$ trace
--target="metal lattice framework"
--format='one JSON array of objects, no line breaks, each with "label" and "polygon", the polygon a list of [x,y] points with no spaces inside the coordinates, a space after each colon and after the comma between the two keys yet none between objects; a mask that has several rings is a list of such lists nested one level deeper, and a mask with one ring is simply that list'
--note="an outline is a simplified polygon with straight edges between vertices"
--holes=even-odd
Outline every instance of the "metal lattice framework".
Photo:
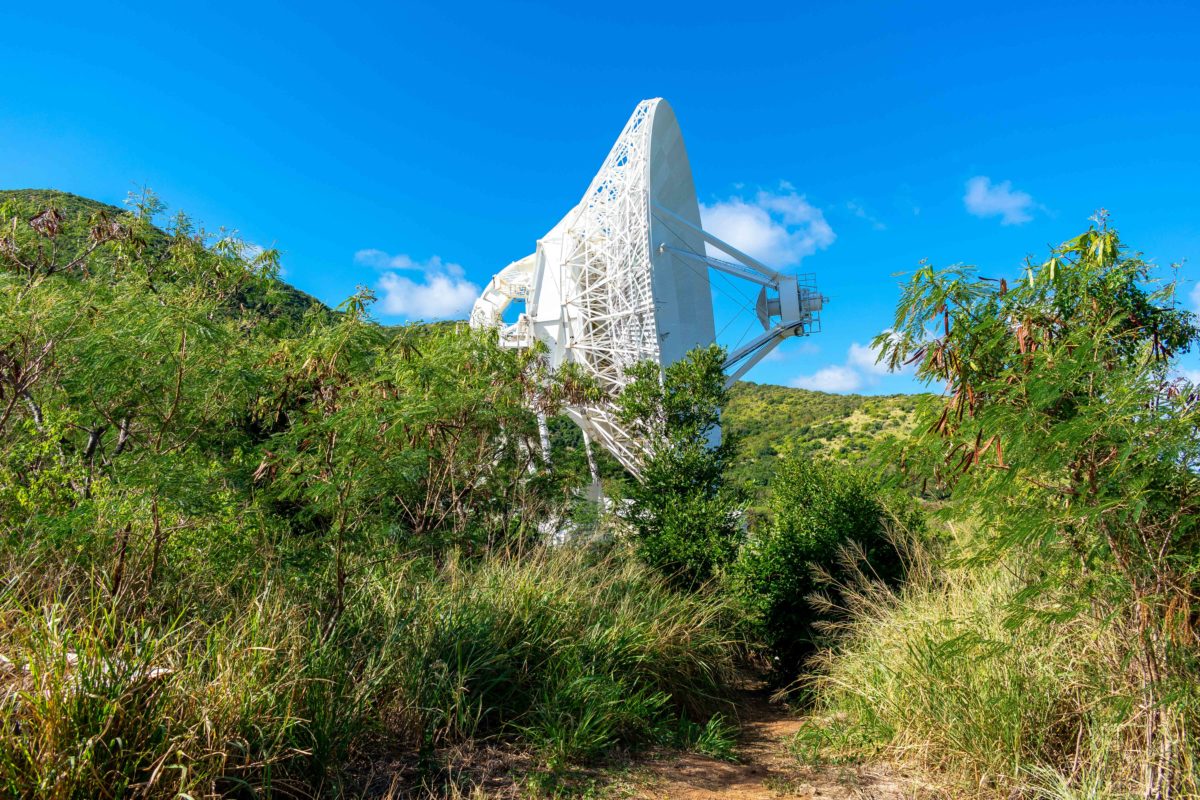
[{"label": "metal lattice framework", "polygon": [[[635,110],[591,184],[566,235],[563,264],[568,279],[564,285],[576,288],[563,296],[563,310],[574,353],[572,360],[590,374],[607,394],[614,397],[626,384],[625,369],[641,361],[661,362],[656,324],[649,233],[649,173],[650,127],[647,121],[656,101],[642,101]],[[623,462],[638,462],[643,445],[623,429],[608,405],[568,412]]]},{"label": "metal lattice framework", "polygon": [[[471,326],[497,328],[501,346],[527,347],[537,340],[547,345],[550,368],[573,363],[596,381],[607,400],[565,409],[584,431],[585,441],[598,441],[636,476],[648,444],[620,423],[613,400],[628,385],[627,369],[646,360],[662,366],[683,357],[690,348],[710,344],[715,339],[708,269],[713,269],[761,287],[756,313],[765,332],[731,354],[725,364],[731,384],[785,338],[815,332],[823,299],[809,280],[779,273],[702,229],[687,156],[673,111],[661,98],[639,103],[582,199],[538,244],[535,252],[499,271],[477,301],[471,314]],[[514,301],[524,302],[525,310],[514,323],[506,324],[502,316]],[[705,252],[707,244],[732,260],[713,258]]]}]

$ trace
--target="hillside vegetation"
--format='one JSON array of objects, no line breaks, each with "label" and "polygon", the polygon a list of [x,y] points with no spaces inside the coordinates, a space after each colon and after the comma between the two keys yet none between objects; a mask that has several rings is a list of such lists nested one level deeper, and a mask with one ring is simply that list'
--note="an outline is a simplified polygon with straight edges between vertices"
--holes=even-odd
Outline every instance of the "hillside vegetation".
[{"label": "hillside vegetation", "polygon": [[913,430],[918,410],[930,401],[927,395],[868,396],[848,394],[831,394],[775,385],[740,382],[732,386],[723,418],[725,429],[734,435],[740,443],[740,455],[736,471],[743,478],[761,486],[768,482],[779,454],[788,453],[837,458],[850,461],[863,458],[881,445],[905,437]]},{"label": "hillside vegetation", "polygon": [[[739,687],[748,676],[776,688],[807,715],[791,746],[797,766],[887,760],[915,769],[931,792],[972,798],[1195,797],[1200,750],[1200,497],[1197,387],[1174,376],[1175,358],[1200,340],[1195,320],[1102,219],[1010,284],[962,268],[917,270],[888,328],[873,344],[892,368],[906,365],[945,394],[882,398],[830,395],[744,383],[725,389],[720,347],[700,348],[665,370],[637,364],[622,395],[605,398],[580,370],[549,371],[538,353],[499,349],[492,336],[452,324],[379,326],[366,289],[332,310],[279,281],[279,254],[200,227],[144,192],[124,210],[56,192],[0,193],[0,797],[487,797],[470,776],[473,761],[511,760],[506,796],[572,796],[574,771],[651,751],[731,757]],[[607,403],[647,446],[640,481],[601,455],[609,512],[584,499],[590,478],[578,431],[559,414],[566,403]],[[535,409],[551,416],[552,459],[542,459]],[[729,435],[710,446],[718,422]]]},{"label": "hillside vegetation", "polygon": [[[53,209],[61,214],[58,233],[43,243],[48,261],[66,263],[84,256],[80,268],[109,263],[113,252],[96,238],[97,226],[110,225],[129,210],[68,193],[54,190],[23,189],[19,190],[0,190],[0,208],[6,208],[6,219],[30,218],[44,210]],[[270,274],[261,284],[243,286],[236,300],[266,315],[280,316],[298,324],[307,311],[325,307],[316,299]],[[197,235],[230,248],[242,248],[241,254],[253,259],[262,257],[262,249],[242,242],[237,238],[237,232],[222,230],[212,232],[196,231]],[[152,252],[160,252],[169,246],[169,238],[159,227],[151,225],[138,232],[145,240],[139,244]],[[159,207],[152,195],[142,199],[150,202],[146,209],[151,216],[165,212],[165,206]],[[269,257],[278,258],[273,252]]]},{"label": "hillside vegetation", "polygon": [[571,511],[579,476],[539,464],[532,392],[549,405],[562,390],[540,377],[537,359],[497,348],[488,337],[441,325],[385,330],[368,319],[370,296],[358,294],[333,313],[279,283],[276,254],[199,231],[183,215],[157,227],[162,205],[147,195],[125,213],[61,195],[9,193],[0,209],[0,533],[0,795],[18,797],[335,795],[368,789],[372,754],[399,753],[414,782],[442,785],[440,751],[489,737],[524,743],[547,765],[593,759],[616,746],[702,746],[706,723],[721,707],[739,647],[723,598],[677,593],[618,545],[604,551],[542,550],[540,527],[559,525]]}]

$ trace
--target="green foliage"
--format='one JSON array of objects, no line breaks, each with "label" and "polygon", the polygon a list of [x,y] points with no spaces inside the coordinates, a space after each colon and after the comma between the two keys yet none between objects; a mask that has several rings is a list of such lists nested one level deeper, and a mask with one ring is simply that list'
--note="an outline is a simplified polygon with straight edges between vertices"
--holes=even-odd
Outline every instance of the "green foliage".
[{"label": "green foliage", "polygon": [[170,621],[158,627],[130,619],[100,598],[81,595],[46,598],[32,607],[9,592],[0,599],[8,670],[2,677],[5,700],[0,710],[0,792],[13,797],[124,797],[135,792],[148,797],[169,797],[181,792],[217,794],[256,787],[265,791],[303,784],[321,786],[325,766],[345,751],[329,752],[349,732],[350,690],[336,670],[342,665],[330,645],[318,645],[308,622],[274,593],[264,594],[223,621],[210,625]]},{"label": "green foliage", "polygon": [[444,581],[424,593],[428,626],[419,631],[421,668],[413,670],[414,692],[423,707],[448,710],[445,716],[435,711],[427,722],[435,736],[459,740],[514,728],[564,759],[593,758],[615,742],[633,743],[650,738],[655,725],[681,711],[703,718],[725,694],[724,681],[730,677],[732,650],[720,624],[724,609],[720,601],[668,592],[665,581],[632,560],[616,555],[590,561],[583,551],[562,550],[550,553],[528,552],[516,559],[490,559],[476,568],[448,567]]},{"label": "green foliage", "polygon": [[831,394],[773,385],[739,381],[729,391],[722,418],[724,431],[740,441],[740,451],[732,466],[731,475],[736,480],[745,482],[762,492],[769,482],[778,458],[792,454],[814,458],[834,458],[849,462],[863,462],[874,467],[878,462],[873,453],[905,438],[912,432],[918,411],[934,399],[928,395],[869,396],[848,394]]},{"label": "green foliage", "polygon": [[695,752],[728,762],[738,761],[735,749],[738,728],[728,721],[723,714],[717,713],[712,716],[702,725],[685,718],[681,719],[680,729],[674,740],[669,743],[683,746]]},{"label": "green foliage", "polygon": [[[578,425],[565,414],[560,414],[548,419],[552,457],[556,471],[575,476],[578,483],[585,483],[590,480],[590,476],[582,432]],[[598,475],[602,482],[616,486],[623,486],[628,482],[629,477],[623,466],[603,447],[594,445],[591,449],[596,464]]]},{"label": "green foliage", "polygon": [[[836,649],[823,652],[814,687],[815,709],[793,745],[797,756],[806,761],[844,762],[881,756],[905,758],[916,768],[938,773],[970,795],[990,783],[999,795],[1137,797],[1146,759],[1140,745],[1138,676],[1127,667],[1129,644],[1102,616],[1091,614],[1015,628],[1004,623],[1022,583],[1012,569],[995,570],[967,564],[940,569],[918,544],[905,550],[912,562],[907,583],[897,592],[888,591],[864,571],[849,581],[847,605],[853,612]],[[1192,777],[1184,779],[1184,797],[1195,791],[1195,746],[1182,741],[1176,756]],[[960,529],[955,547],[970,546],[975,532]]]},{"label": "green foliage", "polygon": [[1105,620],[1124,649],[1118,661],[1133,674],[1136,700],[1127,724],[1141,727],[1141,740],[1128,743],[1142,761],[1142,793],[1160,797],[1188,783],[1185,753],[1194,752],[1199,717],[1194,688],[1200,642],[1196,626],[1196,598],[1200,593],[1200,480],[1195,469],[1200,462],[1199,410],[1193,386],[1171,377],[1172,358],[1194,344],[1198,333],[1191,314],[1175,305],[1173,285],[1154,286],[1152,265],[1127,250],[1102,215],[1090,230],[1056,248],[1042,264],[1029,263],[1020,282],[990,281],[961,266],[939,271],[923,265],[904,290],[893,331],[876,338],[889,364],[916,363],[918,377],[949,386],[946,398],[926,420],[925,433],[904,455],[910,473],[938,487],[950,487],[959,513],[970,513],[985,524],[988,535],[976,550],[982,564],[1004,559],[1020,576],[1021,589],[1007,609],[1011,626],[1065,623],[1085,616]]},{"label": "green foliage", "polygon": [[[347,571],[347,553],[371,540],[431,549],[452,545],[472,549],[526,535],[567,500],[571,477],[549,472],[535,455],[536,429],[527,401],[539,368],[534,357],[501,350],[483,336],[443,326],[385,330],[368,319],[370,293],[360,292],[335,313],[313,305],[298,319],[246,304],[246,296],[276,297],[277,253],[256,253],[229,234],[208,235],[179,214],[164,231],[153,224],[163,205],[150,193],[136,199],[128,214],[104,206],[90,212],[78,199],[12,193],[0,217],[0,290],[6,300],[0,326],[0,518],[13,544],[64,556],[83,566],[110,550],[121,554],[106,581],[113,595],[185,590],[190,580],[241,559],[262,561],[265,541],[305,568],[305,579],[320,582],[326,625],[335,624],[354,576]],[[38,200],[71,202],[38,210],[28,205]]]},{"label": "green foliage", "polygon": [[[738,647],[727,631],[728,605],[717,598],[679,595],[659,575],[622,552],[540,551],[532,541],[540,525],[564,519],[587,470],[552,468],[541,459],[532,405],[549,412],[590,390],[578,375],[548,376],[537,354],[501,350],[489,336],[446,324],[382,328],[370,319],[371,294],[364,289],[334,312],[314,303],[292,308],[274,251],[259,252],[228,233],[208,234],[180,215],[159,228],[163,204],[147,192],[123,211],[57,193],[15,192],[0,195],[0,566],[7,577],[0,589],[0,790],[4,796],[341,796],[352,790],[354,760],[381,741],[428,767],[437,748],[493,736],[528,743],[550,763],[596,760],[610,747],[669,741],[685,724],[702,726],[721,701]],[[555,448],[573,456],[575,441]]]},{"label": "green foliage", "polygon": [[738,518],[744,503],[742,494],[728,478],[728,470],[737,448],[736,438],[727,435],[715,446],[711,440],[719,434],[720,411],[726,399],[723,370],[724,350],[715,345],[693,351],[661,372],[656,364],[641,364],[629,371],[633,380],[619,399],[621,414],[649,444],[639,482],[629,485],[624,494],[628,504],[623,513],[635,528],[639,551],[645,560],[669,576],[681,587],[696,587],[714,577],[735,555],[742,534]]},{"label": "green foliage", "polygon": [[875,480],[859,469],[793,455],[781,461],[772,480],[770,500],[771,522],[758,526],[741,551],[731,576],[732,590],[742,606],[756,639],[764,643],[783,677],[795,676],[806,657],[825,641],[821,626],[833,620],[828,601],[813,597],[818,591],[827,590],[837,596],[837,587],[846,581],[845,554],[851,550],[861,556],[881,582],[894,585],[902,576],[902,562],[890,536],[893,526],[916,532],[922,525],[913,505],[888,499]]}]

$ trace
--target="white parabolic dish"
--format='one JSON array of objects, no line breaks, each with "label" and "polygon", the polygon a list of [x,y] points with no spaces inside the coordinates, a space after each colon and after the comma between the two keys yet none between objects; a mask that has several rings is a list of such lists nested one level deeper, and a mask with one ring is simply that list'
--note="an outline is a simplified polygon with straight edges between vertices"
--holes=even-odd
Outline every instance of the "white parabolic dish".
[{"label": "white parabolic dish", "polygon": [[[783,337],[811,332],[822,299],[813,290],[797,288],[796,278],[781,275],[703,231],[688,156],[674,112],[666,101],[652,98],[639,104],[580,202],[538,242],[534,253],[510,264],[492,279],[472,309],[471,326],[498,328],[501,345],[524,348],[539,340],[547,345],[551,369],[573,362],[594,378],[608,397],[615,397],[627,384],[626,369],[647,360],[666,367],[697,347],[715,342],[710,267],[763,286],[758,315],[768,332],[730,357],[727,367],[743,364],[731,380],[743,373]],[[566,410],[591,440],[599,442],[630,470],[637,474],[645,446],[618,421],[610,401]],[[514,323],[504,324],[503,315],[513,301],[524,301],[525,309]],[[734,258],[738,263],[711,258],[706,253],[706,242]],[[779,297],[768,297],[767,289],[779,290]],[[770,317],[780,317],[781,325],[771,325]]]}]

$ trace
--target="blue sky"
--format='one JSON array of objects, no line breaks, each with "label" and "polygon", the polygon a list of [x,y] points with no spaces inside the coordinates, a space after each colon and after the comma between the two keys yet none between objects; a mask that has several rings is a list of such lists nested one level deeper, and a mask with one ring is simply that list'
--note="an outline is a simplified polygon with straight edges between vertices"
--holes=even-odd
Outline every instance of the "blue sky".
[{"label": "blue sky", "polygon": [[748,377],[758,381],[873,393],[913,390],[909,377],[877,375],[863,346],[891,320],[900,274],[927,257],[936,264],[975,263],[989,275],[1012,275],[1023,258],[1082,231],[1094,209],[1107,207],[1126,241],[1163,265],[1184,260],[1184,300],[1191,304],[1200,253],[1200,3],[1031,4],[727,3],[143,4],[6,3],[0,13],[0,187],[52,187],[117,203],[134,187],[146,185],[211,228],[234,228],[251,241],[283,250],[287,280],[333,305],[364,283],[378,290],[380,320],[459,313],[493,272],[526,253],[579,197],[639,99],[667,97],[680,119],[709,227],[787,269],[814,273],[829,301],[819,336],[789,343]]}]

